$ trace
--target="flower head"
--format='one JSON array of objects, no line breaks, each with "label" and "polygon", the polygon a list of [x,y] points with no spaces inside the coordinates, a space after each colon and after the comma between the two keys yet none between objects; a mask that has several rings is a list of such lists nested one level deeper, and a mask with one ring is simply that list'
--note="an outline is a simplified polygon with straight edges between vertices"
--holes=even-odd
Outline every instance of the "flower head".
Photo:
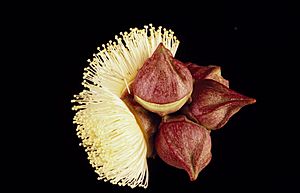
[{"label": "flower head", "polygon": [[164,29],[161,27],[155,28],[150,24],[142,29],[132,28],[129,33],[120,33],[121,37],[115,36],[116,42],[109,41],[106,45],[102,44],[102,49],[98,48],[98,53],[94,54],[93,60],[88,60],[89,65],[85,70],[82,83],[85,88],[82,92],[75,96],[73,110],[77,111],[74,117],[74,123],[77,124],[77,135],[82,141],[82,145],[86,151],[90,162],[99,176],[98,179],[102,179],[121,186],[127,185],[133,188],[138,186],[146,188],[148,185],[147,146],[145,137],[141,128],[134,115],[121,99],[122,94],[126,89],[130,93],[129,85],[134,79],[138,71],[146,60],[150,56],[161,42],[174,56],[176,52],[179,42],[175,36],[173,31]]}]

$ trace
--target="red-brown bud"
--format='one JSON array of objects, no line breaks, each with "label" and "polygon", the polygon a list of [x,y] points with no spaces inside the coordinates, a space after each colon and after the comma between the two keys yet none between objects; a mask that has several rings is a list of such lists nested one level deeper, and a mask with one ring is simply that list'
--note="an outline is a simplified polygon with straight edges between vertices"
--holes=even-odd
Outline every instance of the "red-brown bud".
[{"label": "red-brown bud", "polygon": [[191,73],[193,78],[196,80],[207,79],[211,79],[216,81],[226,86],[227,87],[229,87],[229,81],[225,79],[221,76],[221,68],[222,67],[213,65],[205,66],[201,66],[196,64],[190,63],[186,63],[187,66]]},{"label": "red-brown bud", "polygon": [[218,129],[225,125],[229,119],[243,107],[246,105],[252,104],[256,102],[256,100],[252,98],[242,95],[228,88],[222,84],[213,80],[207,79],[202,80],[196,80],[194,84],[194,91],[192,95],[192,102],[184,106],[183,111],[189,118],[193,120],[202,125],[208,129]]},{"label": "red-brown bud", "polygon": [[147,59],[139,71],[132,85],[134,97],[134,99],[146,109],[162,116],[175,112],[181,108],[184,105],[191,95],[193,88],[193,81],[192,76],[185,64],[175,59],[170,51],[164,47],[161,42],[151,57]]},{"label": "red-brown bud", "polygon": [[155,143],[156,151],[160,158],[168,164],[175,167],[180,169],[184,169],[189,175],[191,181],[196,180],[199,173],[203,168],[207,166],[211,159],[211,140],[209,131],[203,127],[189,120],[183,115],[175,117],[164,117],[162,122],[159,127],[158,135],[156,136]]}]

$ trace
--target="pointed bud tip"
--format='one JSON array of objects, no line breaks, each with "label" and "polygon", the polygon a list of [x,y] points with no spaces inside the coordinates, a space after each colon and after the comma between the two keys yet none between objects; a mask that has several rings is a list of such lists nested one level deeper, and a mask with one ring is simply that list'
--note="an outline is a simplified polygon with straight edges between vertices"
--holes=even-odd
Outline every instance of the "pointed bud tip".
[{"label": "pointed bud tip", "polygon": [[250,98],[249,103],[249,104],[253,104],[256,103],[256,99],[252,98]]},{"label": "pointed bud tip", "polygon": [[155,52],[156,53],[160,53],[169,52],[169,50],[164,46],[162,42],[160,43],[159,44],[156,49]]},{"label": "pointed bud tip", "polygon": [[194,174],[189,174],[190,180],[191,181],[196,181],[199,173],[192,173]]},{"label": "pointed bud tip", "polygon": [[245,105],[248,105],[256,103],[256,99],[254,98],[249,97],[245,96],[243,96],[244,98],[240,100],[245,102]]}]

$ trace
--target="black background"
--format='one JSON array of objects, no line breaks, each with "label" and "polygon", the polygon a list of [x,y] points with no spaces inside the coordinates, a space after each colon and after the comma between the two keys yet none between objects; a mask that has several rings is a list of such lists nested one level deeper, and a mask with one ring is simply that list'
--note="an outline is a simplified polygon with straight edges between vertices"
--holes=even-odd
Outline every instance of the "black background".
[{"label": "black background", "polygon": [[[280,83],[280,79],[287,69],[276,65],[282,61],[288,62],[283,55],[282,48],[288,48],[290,21],[285,16],[286,10],[281,4],[239,3],[183,4],[164,6],[149,2],[130,9],[120,4],[108,5],[42,5],[33,11],[27,11],[17,17],[25,26],[16,26],[24,32],[13,31],[25,41],[23,45],[35,48],[25,55],[32,61],[27,67],[34,75],[26,76],[35,90],[30,95],[37,107],[34,107],[35,115],[30,117],[37,125],[31,130],[36,141],[32,142],[26,139],[28,146],[23,164],[27,165],[25,174],[29,176],[22,180],[23,186],[41,191],[52,190],[74,192],[81,191],[92,192],[211,192],[282,191],[286,192],[293,191],[299,176],[292,164],[296,163],[292,149],[296,141],[289,140],[288,125],[283,119],[287,112],[281,109],[284,104],[278,102],[285,93]],[[145,190],[141,188],[118,187],[107,182],[99,181],[88,161],[83,148],[78,146],[80,142],[76,135],[76,126],[72,124],[73,113],[71,99],[83,89],[81,85],[83,69],[88,65],[86,60],[91,58],[97,47],[113,39],[115,35],[132,27],[140,28],[150,23],[156,26],[162,26],[173,30],[180,41],[176,56],[179,60],[186,62],[190,61],[202,65],[216,64],[222,66],[222,75],[230,81],[230,87],[243,94],[257,99],[257,103],[243,108],[220,130],[212,132],[212,162],[200,173],[196,182],[190,182],[185,172],[167,165],[159,158],[148,160],[149,172],[149,187]],[[14,180],[19,182],[18,177],[12,176]]]}]

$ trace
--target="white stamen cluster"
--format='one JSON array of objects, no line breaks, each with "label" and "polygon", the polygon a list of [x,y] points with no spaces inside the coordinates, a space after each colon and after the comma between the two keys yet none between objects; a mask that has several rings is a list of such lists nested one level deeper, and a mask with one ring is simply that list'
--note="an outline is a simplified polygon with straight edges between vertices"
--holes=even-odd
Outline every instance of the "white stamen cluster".
[{"label": "white stamen cluster", "polygon": [[121,186],[129,185],[132,188],[138,186],[146,188],[148,186],[147,147],[146,141],[140,128],[134,116],[125,104],[120,98],[124,90],[127,88],[130,94],[129,83],[133,81],[137,73],[147,58],[149,58],[161,42],[175,55],[179,42],[176,38],[171,30],[162,29],[162,27],[155,29],[151,24],[143,29],[132,28],[129,33],[125,32],[120,34],[122,38],[115,36],[116,42],[109,41],[107,45],[102,45],[103,49],[98,48],[99,52],[95,54],[92,60],[88,60],[89,66],[85,68],[83,84],[85,88],[79,95],[74,95],[75,99],[71,101],[77,104],[72,109],[77,111],[73,121],[77,126],[77,134],[82,140],[82,145],[85,149],[88,155],[91,165],[95,168],[95,172],[99,175],[98,179],[102,179]]}]

